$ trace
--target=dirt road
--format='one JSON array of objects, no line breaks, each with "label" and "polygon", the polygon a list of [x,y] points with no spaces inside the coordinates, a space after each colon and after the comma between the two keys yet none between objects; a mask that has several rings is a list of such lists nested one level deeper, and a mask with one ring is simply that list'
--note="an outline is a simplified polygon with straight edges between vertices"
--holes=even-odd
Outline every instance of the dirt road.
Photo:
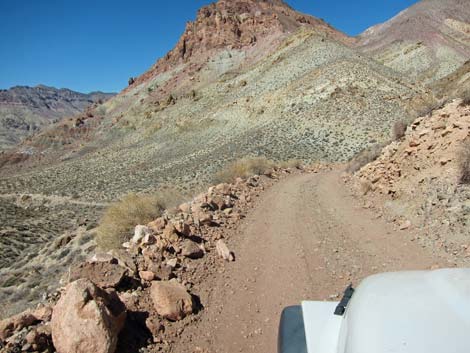
[{"label": "dirt road", "polygon": [[[253,211],[248,216],[230,240],[229,244],[236,254],[236,261],[225,266],[209,285],[213,287],[205,303],[205,309],[200,321],[188,329],[184,336],[189,337],[192,347],[201,347],[194,351],[225,353],[243,352],[276,353],[278,319],[283,307],[294,304],[306,299],[319,300],[338,300],[346,286],[351,282],[356,283],[365,276],[378,272],[408,269],[425,269],[435,265],[445,266],[444,260],[433,257],[411,239],[407,231],[394,230],[394,226],[377,217],[372,211],[364,209],[348,192],[340,179],[340,171],[330,171],[317,174],[303,174],[290,177],[276,184],[262,195]],[[185,339],[184,347],[175,346],[175,352],[190,351]]]}]

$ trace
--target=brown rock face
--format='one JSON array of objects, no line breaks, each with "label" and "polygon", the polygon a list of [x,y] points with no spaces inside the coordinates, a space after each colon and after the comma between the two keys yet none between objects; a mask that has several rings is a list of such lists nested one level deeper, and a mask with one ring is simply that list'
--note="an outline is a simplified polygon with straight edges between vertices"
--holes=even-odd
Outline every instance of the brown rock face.
[{"label": "brown rock face", "polygon": [[174,321],[180,320],[193,312],[193,301],[191,295],[187,292],[186,288],[175,280],[168,281],[152,282],[151,295],[157,313],[167,319]]},{"label": "brown rock face", "polygon": [[185,240],[182,245],[181,250],[181,254],[186,257],[193,259],[197,259],[202,257],[204,256],[204,252],[202,248],[196,243],[190,240]]},{"label": "brown rock face", "polygon": [[0,341],[3,341],[10,336],[15,332],[25,327],[32,325],[37,319],[29,310],[24,312],[7,319],[0,321]]},{"label": "brown rock face", "polygon": [[51,317],[51,308],[48,306],[42,306],[34,310],[27,310],[21,313],[6,319],[0,321],[0,341],[4,341],[14,333],[24,328],[36,323],[43,321],[49,321]]},{"label": "brown rock face", "polygon": [[54,308],[52,316],[52,337],[54,345],[58,353],[111,353],[115,352],[119,332],[123,326],[126,315],[125,307],[115,293],[109,294],[99,288],[87,279],[80,279],[68,285],[65,292]]},{"label": "brown rock face", "polygon": [[102,288],[113,288],[119,285],[125,275],[127,271],[124,267],[122,267],[117,264],[106,262],[95,262],[91,263],[84,263],[80,264],[71,270],[70,277],[70,283],[78,279],[85,278],[91,280],[93,283]]}]

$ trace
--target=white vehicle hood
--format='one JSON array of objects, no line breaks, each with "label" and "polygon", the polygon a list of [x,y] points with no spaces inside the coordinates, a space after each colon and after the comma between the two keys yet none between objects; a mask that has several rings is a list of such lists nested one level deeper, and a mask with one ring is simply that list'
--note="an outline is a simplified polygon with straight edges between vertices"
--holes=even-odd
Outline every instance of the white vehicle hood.
[{"label": "white vehicle hood", "polygon": [[[308,353],[470,353],[470,269],[442,269],[444,270],[388,273],[372,276],[365,279],[356,290],[343,316],[334,316],[331,310],[332,303],[306,302],[302,304],[305,326]],[[320,322],[312,317],[328,310],[330,314],[323,313]]]}]

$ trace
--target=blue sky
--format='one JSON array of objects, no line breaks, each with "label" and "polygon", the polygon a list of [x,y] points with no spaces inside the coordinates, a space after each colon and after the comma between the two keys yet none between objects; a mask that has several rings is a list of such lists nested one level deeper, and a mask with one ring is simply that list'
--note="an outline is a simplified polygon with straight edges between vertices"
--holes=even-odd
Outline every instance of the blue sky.
[{"label": "blue sky", "polygon": [[[125,87],[130,76],[136,76],[144,72],[160,57],[173,47],[184,30],[186,21],[194,19],[197,9],[212,1],[196,0],[169,1],[165,0],[0,0],[0,89],[18,85],[31,85],[44,84],[57,87],[64,87],[83,92],[96,90],[109,91],[118,91]],[[385,21],[403,9],[417,2],[417,0],[286,0],[288,4],[300,11],[323,19],[338,29],[350,35],[355,35],[374,24]]]}]

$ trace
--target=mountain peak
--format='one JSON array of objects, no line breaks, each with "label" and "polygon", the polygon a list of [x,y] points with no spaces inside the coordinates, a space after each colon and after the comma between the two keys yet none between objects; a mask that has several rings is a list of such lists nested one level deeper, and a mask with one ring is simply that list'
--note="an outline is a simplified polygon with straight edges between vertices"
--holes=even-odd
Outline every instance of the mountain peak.
[{"label": "mountain peak", "polygon": [[262,42],[264,47],[274,46],[269,43],[279,43],[286,34],[291,33],[303,26],[316,28],[325,33],[341,40],[348,37],[335,30],[321,20],[295,11],[282,0],[220,0],[215,3],[210,4],[199,9],[195,20],[187,23],[185,31],[178,42],[174,49],[156,63],[151,70],[137,79],[137,84],[157,74],[168,70],[179,64],[188,62],[204,64],[216,51],[227,49],[246,50]]}]

